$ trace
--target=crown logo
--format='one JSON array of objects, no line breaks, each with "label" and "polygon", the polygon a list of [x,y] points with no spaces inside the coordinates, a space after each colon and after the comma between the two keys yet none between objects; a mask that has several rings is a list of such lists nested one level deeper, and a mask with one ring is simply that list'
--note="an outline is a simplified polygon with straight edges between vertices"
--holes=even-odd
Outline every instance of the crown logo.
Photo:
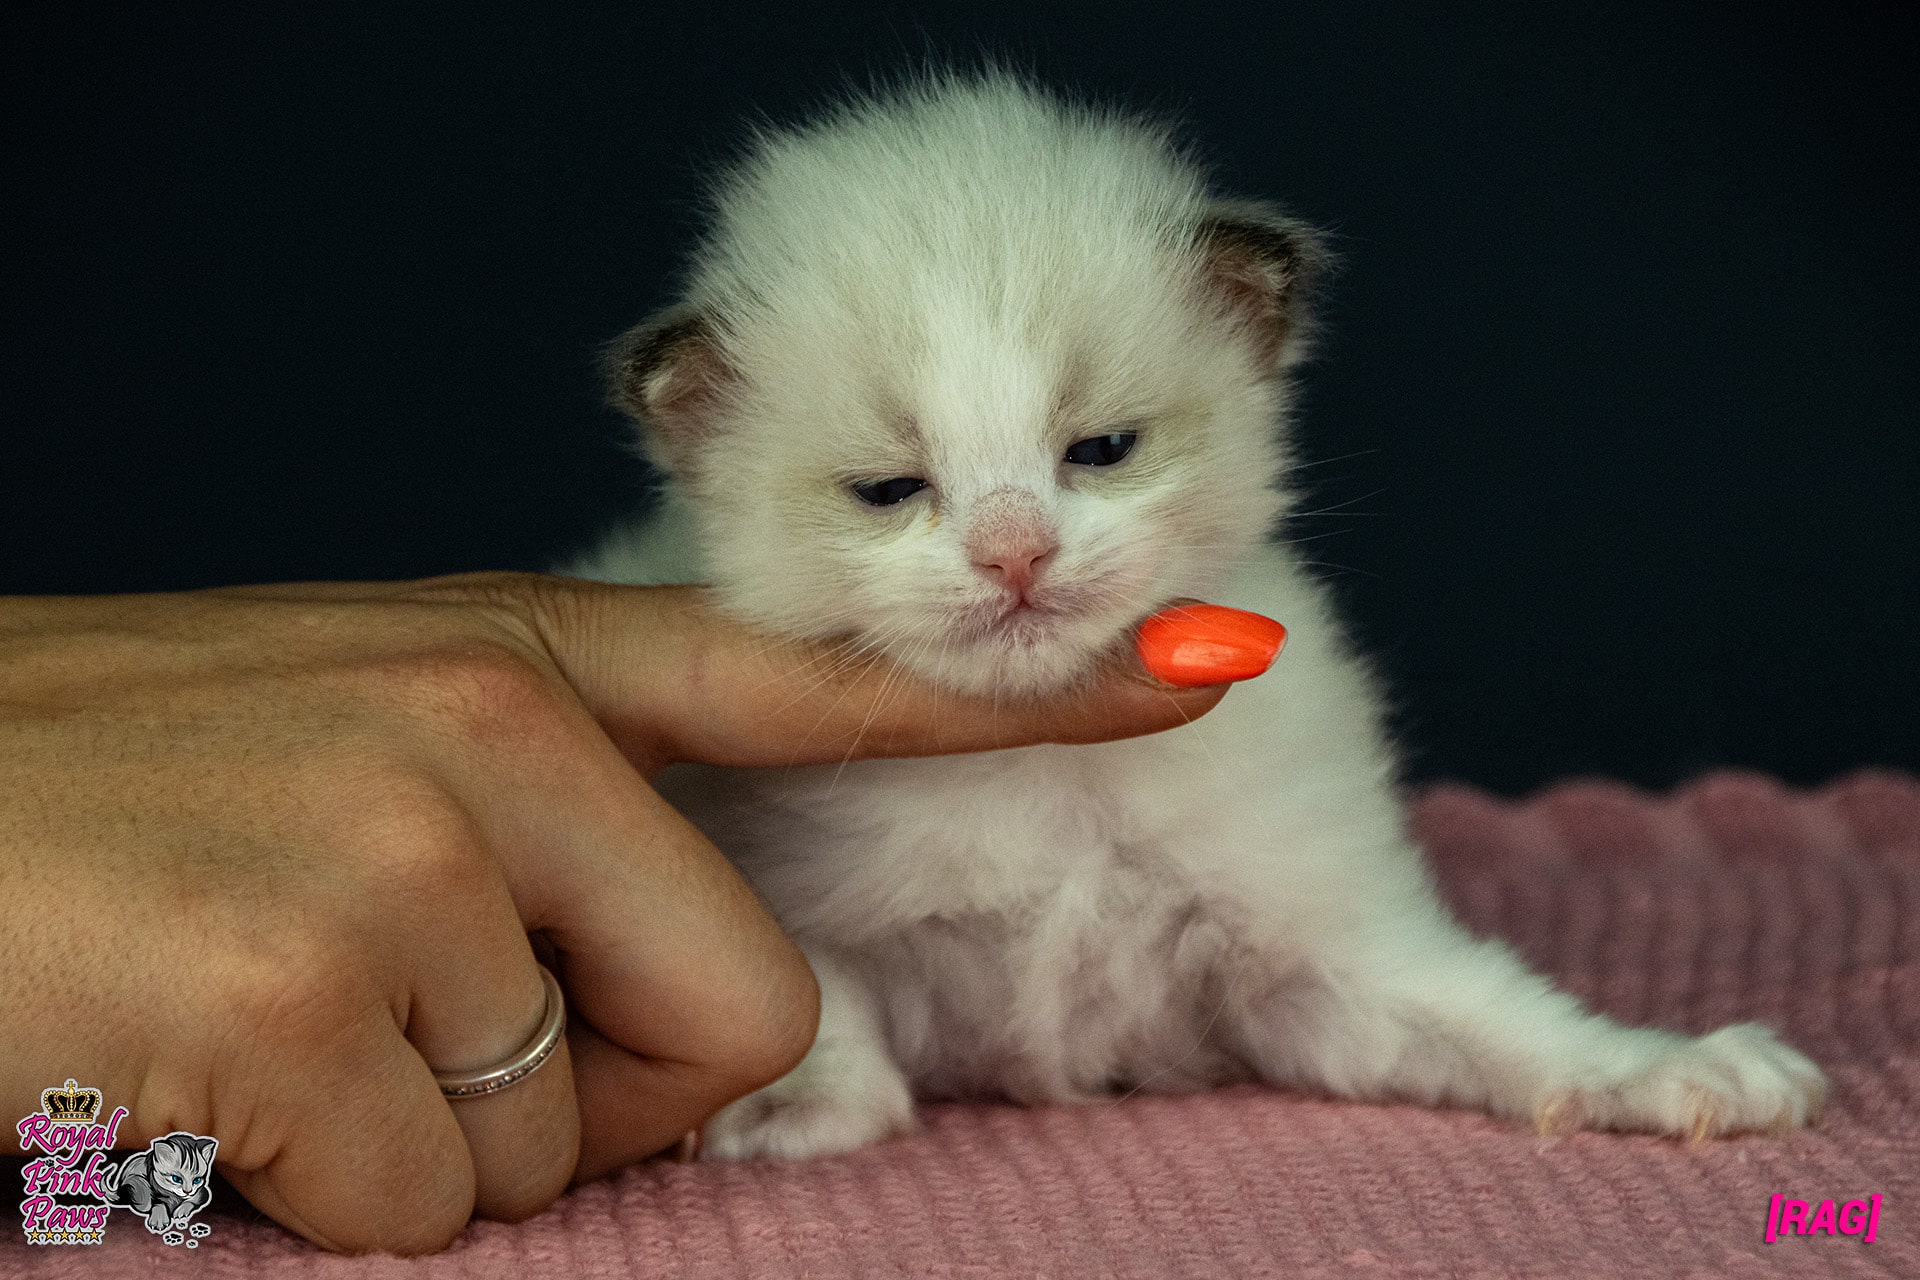
[{"label": "crown logo", "polygon": [[42,1092],[43,1111],[51,1120],[59,1122],[93,1123],[102,1102],[102,1096],[98,1090],[78,1087],[73,1079],[69,1078],[63,1087],[50,1088]]}]

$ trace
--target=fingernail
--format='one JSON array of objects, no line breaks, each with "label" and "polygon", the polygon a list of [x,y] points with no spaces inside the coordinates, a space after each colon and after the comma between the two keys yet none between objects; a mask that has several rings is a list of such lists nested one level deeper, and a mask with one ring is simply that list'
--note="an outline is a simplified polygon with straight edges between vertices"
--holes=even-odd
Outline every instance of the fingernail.
[{"label": "fingernail", "polygon": [[1138,629],[1135,646],[1146,669],[1164,683],[1185,688],[1250,679],[1268,670],[1285,644],[1287,633],[1283,625],[1262,615],[1218,605],[1199,603],[1177,605],[1150,616]]}]

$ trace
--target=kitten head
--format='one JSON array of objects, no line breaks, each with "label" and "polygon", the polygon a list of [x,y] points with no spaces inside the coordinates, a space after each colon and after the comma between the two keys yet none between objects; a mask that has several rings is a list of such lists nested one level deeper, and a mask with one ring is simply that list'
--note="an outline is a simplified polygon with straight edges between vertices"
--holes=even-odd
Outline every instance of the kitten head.
[{"label": "kitten head", "polygon": [[1260,206],[1211,197],[1203,175],[1155,125],[1062,103],[1007,75],[936,77],[883,100],[861,100],[800,131],[766,134],[718,187],[713,231],[696,256],[684,302],[620,340],[609,359],[616,402],[642,422],[650,453],[695,504],[714,584],[732,610],[772,630],[809,637],[845,636],[959,690],[1033,693],[1071,681],[1143,615],[1176,595],[1204,596],[1281,514],[1286,370],[1303,352],[1301,293],[1326,256],[1310,232]]},{"label": "kitten head", "polygon": [[150,1178],[152,1185],[161,1191],[182,1196],[194,1196],[206,1186],[212,1171],[217,1140],[184,1133],[173,1133],[154,1141],[150,1147]]}]

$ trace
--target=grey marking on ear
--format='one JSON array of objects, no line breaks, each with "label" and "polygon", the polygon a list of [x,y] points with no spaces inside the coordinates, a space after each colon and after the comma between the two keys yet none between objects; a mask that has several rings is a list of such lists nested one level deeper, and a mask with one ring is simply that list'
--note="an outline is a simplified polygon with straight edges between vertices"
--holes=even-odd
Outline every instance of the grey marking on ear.
[{"label": "grey marking on ear", "polygon": [[1333,263],[1318,232],[1254,202],[1224,201],[1215,206],[1220,211],[1204,219],[1195,230],[1194,242],[1201,255],[1207,292],[1218,309],[1252,338],[1261,367],[1273,372],[1302,358],[1307,327],[1306,298],[1313,284]]},{"label": "grey marking on ear", "polygon": [[724,356],[712,327],[705,316],[674,310],[642,323],[610,344],[604,362],[610,388],[610,403],[646,427],[657,461],[675,471],[687,465],[698,447],[718,431],[721,407],[735,375]]}]

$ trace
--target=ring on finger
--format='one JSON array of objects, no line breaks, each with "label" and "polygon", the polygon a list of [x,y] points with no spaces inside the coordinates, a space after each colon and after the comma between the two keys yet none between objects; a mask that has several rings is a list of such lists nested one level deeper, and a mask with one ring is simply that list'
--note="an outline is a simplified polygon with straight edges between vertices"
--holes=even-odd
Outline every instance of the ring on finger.
[{"label": "ring on finger", "polygon": [[472,1072],[433,1072],[442,1093],[451,1100],[483,1096],[500,1091],[524,1079],[548,1060],[563,1039],[565,1028],[565,1002],[557,980],[544,965],[536,965],[541,974],[545,997],[545,1006],[541,1025],[523,1048],[498,1064]]}]

